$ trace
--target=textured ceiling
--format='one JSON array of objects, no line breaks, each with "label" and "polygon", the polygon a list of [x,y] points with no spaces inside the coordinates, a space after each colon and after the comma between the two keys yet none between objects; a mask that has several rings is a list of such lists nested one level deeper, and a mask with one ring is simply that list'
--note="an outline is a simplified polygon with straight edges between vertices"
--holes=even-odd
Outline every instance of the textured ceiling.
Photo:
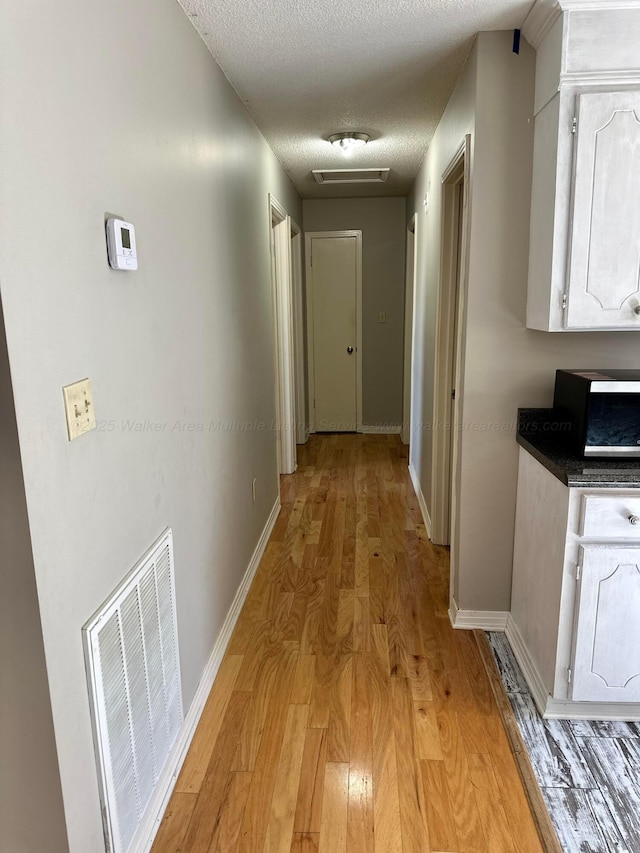
[{"label": "textured ceiling", "polygon": [[[178,0],[244,103],[303,197],[323,197],[407,194],[478,31],[521,27],[533,0],[314,0]],[[381,185],[320,186],[312,179],[312,168],[391,167],[388,183]],[[369,133],[373,141],[347,156],[325,142],[327,135],[348,129]]]}]

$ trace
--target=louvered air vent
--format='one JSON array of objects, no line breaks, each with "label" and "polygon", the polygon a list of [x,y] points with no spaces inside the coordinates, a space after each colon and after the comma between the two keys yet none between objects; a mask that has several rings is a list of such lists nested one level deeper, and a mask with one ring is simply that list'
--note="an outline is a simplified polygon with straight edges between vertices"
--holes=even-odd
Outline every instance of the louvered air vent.
[{"label": "louvered air vent", "polygon": [[313,170],[312,172],[316,180],[320,184],[357,183],[362,183],[385,182],[390,172],[389,168],[381,169],[337,169]]},{"label": "louvered air vent", "polygon": [[101,609],[83,629],[85,656],[91,701],[95,745],[99,768],[106,850],[121,853],[128,851],[183,719],[176,621],[172,534],[168,529],[136,566]]}]

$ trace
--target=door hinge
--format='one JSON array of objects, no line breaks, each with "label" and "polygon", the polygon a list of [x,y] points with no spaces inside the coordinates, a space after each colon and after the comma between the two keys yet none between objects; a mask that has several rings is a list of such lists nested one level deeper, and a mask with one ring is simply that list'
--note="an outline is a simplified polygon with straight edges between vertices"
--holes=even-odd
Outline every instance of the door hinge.
[{"label": "door hinge", "polygon": [[577,126],[578,122],[577,117],[574,116],[572,120],[572,126],[571,133],[574,135],[578,134],[577,133]]},{"label": "door hinge", "polygon": [[567,683],[570,684],[572,683],[572,670],[569,666],[567,669]]},{"label": "door hinge", "polygon": [[562,309],[563,311],[566,310],[567,306],[567,295],[565,292],[562,296]]},{"label": "door hinge", "polygon": [[455,401],[456,397],[456,390],[454,389],[452,389],[451,393],[451,397],[452,401]]}]

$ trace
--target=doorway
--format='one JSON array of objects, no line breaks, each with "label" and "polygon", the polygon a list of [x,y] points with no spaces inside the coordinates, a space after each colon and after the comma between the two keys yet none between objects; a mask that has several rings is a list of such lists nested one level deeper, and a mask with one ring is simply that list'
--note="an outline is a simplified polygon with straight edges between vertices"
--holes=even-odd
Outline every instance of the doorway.
[{"label": "doorway", "polygon": [[406,243],[405,309],[404,326],[404,357],[403,380],[403,408],[402,441],[405,445],[410,445],[411,427],[412,373],[412,357],[414,310],[415,278],[416,265],[415,252],[417,244],[416,235],[416,218],[415,213],[410,222],[407,230]]},{"label": "doorway", "polygon": [[302,267],[302,237],[301,228],[291,219],[291,270],[293,305],[294,363],[295,393],[295,411],[296,415],[295,440],[298,445],[306,443],[309,434],[308,430],[306,410],[306,387],[304,319],[304,301]]},{"label": "doorway", "polygon": [[463,394],[463,321],[468,263],[468,233],[469,209],[468,200],[470,149],[471,138],[467,135],[442,177],[443,199],[440,277],[436,326],[435,360],[432,494],[432,540],[435,544],[451,545],[451,577],[454,578],[457,535],[456,499],[458,490],[458,467],[461,409]]},{"label": "doorway", "polygon": [[275,423],[278,469],[278,474],[292,474],[296,469],[296,421],[293,320],[291,219],[274,197],[269,195],[272,296],[274,324],[275,407]]},{"label": "doorway", "polygon": [[346,231],[306,233],[307,330],[310,427],[312,432],[361,432],[362,426],[362,231]]}]

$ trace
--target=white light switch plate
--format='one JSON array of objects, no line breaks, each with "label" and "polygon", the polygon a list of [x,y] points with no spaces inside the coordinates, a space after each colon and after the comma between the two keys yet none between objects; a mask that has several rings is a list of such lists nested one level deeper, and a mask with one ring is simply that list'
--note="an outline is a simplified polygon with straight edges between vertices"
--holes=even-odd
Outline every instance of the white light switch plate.
[{"label": "white light switch plate", "polygon": [[386,323],[386,312],[382,311],[380,311],[378,317],[378,321],[381,325],[382,324]]},{"label": "white light switch plate", "polygon": [[94,429],[96,425],[91,387],[89,378],[63,387],[69,442],[74,439]]}]

